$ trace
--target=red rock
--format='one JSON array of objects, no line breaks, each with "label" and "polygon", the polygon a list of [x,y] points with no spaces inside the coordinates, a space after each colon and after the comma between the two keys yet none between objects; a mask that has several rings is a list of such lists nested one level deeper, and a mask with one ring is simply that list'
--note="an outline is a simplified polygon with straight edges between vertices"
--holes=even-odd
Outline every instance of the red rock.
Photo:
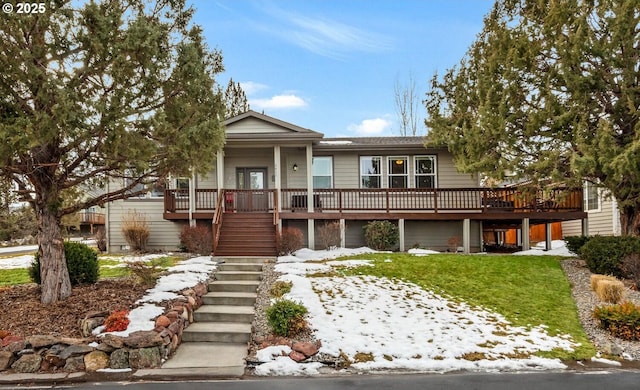
[{"label": "red rock", "polygon": [[156,328],[162,327],[166,328],[167,327],[171,324],[172,321],[166,316],[164,315],[160,315],[160,316],[156,318],[155,325]]},{"label": "red rock", "polygon": [[307,359],[307,357],[303,354],[299,352],[295,351],[291,351],[293,352],[289,353],[289,357],[296,362],[301,362]]},{"label": "red rock", "polygon": [[318,348],[314,343],[308,342],[297,342],[292,344],[292,350],[303,354],[307,357],[310,357],[318,353]]},{"label": "red rock", "polygon": [[2,341],[0,344],[0,346],[4,347],[15,342],[23,341],[23,338],[13,335],[8,335],[2,339]]},{"label": "red rock", "polygon": [[177,305],[172,307],[172,311],[174,311],[180,314],[182,314],[185,310],[184,306],[180,305]]},{"label": "red rock", "polygon": [[176,321],[180,314],[174,311],[170,311],[166,313],[165,316],[172,322]]}]

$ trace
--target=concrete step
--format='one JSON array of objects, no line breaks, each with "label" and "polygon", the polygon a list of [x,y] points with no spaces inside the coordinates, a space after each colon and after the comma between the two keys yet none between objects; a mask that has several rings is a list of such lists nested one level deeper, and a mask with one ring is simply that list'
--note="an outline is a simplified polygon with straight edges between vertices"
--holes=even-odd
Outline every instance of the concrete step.
[{"label": "concrete step", "polygon": [[240,263],[245,264],[263,264],[267,262],[275,262],[275,256],[215,256],[213,260],[217,262],[224,261],[224,264],[236,264]]},{"label": "concrete step", "polygon": [[218,265],[217,270],[223,272],[238,271],[261,272],[263,268],[263,264],[247,263],[225,263]]},{"label": "concrete step", "polygon": [[208,287],[208,291],[213,292],[251,292],[255,293],[260,283],[261,282],[253,280],[245,281],[222,281],[219,280],[209,283]]},{"label": "concrete step", "polygon": [[203,296],[203,303],[206,305],[226,305],[249,306],[253,306],[255,303],[257,297],[257,293],[235,292],[210,292]]},{"label": "concrete step", "polygon": [[[251,334],[251,327],[250,323],[199,323],[195,322],[188,326],[183,333],[183,344],[179,347],[182,348],[185,343],[194,342],[233,343],[246,343],[250,340]],[[246,358],[246,349],[245,356]]]},{"label": "concrete step", "polygon": [[229,323],[235,322],[242,323],[251,323],[255,315],[254,306],[236,306],[214,305],[204,305],[193,312],[194,319],[196,323],[216,322]]},{"label": "concrete step", "polygon": [[[197,374],[206,371],[207,376],[232,377],[238,377],[243,375],[245,370],[245,359],[247,355],[247,347],[246,343],[224,343],[204,342],[182,343],[171,359],[166,361],[159,370],[153,371],[157,375],[166,374],[176,376],[192,374]],[[200,369],[197,371],[187,372],[188,369]]]},{"label": "concrete step", "polygon": [[257,281],[261,280],[262,272],[260,271],[219,271],[215,273],[215,279],[221,281],[243,281],[252,280]]}]

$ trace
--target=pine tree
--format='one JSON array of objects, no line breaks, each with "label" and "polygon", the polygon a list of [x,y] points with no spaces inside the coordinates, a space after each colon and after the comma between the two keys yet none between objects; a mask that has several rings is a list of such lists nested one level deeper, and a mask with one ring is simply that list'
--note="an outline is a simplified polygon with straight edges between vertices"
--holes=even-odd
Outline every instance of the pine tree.
[{"label": "pine tree", "polygon": [[[221,53],[207,49],[200,28],[191,24],[192,9],[185,7],[185,0],[161,0],[150,2],[131,0],[113,0],[78,2],[60,0],[45,3],[44,12],[35,14],[4,14],[0,20],[0,166],[0,174],[18,184],[21,195],[34,207],[38,222],[38,239],[42,281],[42,302],[48,304],[64,299],[72,293],[64,255],[60,218],[86,208],[130,196],[138,189],[162,180],[168,175],[209,171],[224,140],[224,102],[214,77],[223,70]],[[91,195],[78,202],[66,203],[64,194],[74,189],[107,188],[111,191],[96,195]]]},{"label": "pine tree", "polygon": [[226,115],[227,118],[233,117],[246,112],[250,110],[246,95],[241,86],[239,82],[234,82],[232,78],[231,78],[225,91],[225,95]]},{"label": "pine tree", "polygon": [[482,31],[458,66],[448,70],[441,78],[435,75],[425,103],[428,112],[429,142],[448,146],[462,171],[481,172],[500,180],[505,172],[536,181],[544,180],[578,186],[586,179],[608,190],[616,199],[620,208],[623,234],[632,235],[640,234],[640,97],[640,46],[640,3],[635,0],[570,0],[564,1],[504,0],[496,3],[492,11],[485,19]]}]

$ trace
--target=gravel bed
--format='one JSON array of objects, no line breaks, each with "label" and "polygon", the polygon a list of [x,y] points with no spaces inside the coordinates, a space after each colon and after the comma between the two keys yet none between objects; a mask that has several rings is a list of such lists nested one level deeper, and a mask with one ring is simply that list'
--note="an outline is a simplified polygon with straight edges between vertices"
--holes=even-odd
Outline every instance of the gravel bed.
[{"label": "gravel bed", "polygon": [[[640,342],[626,341],[612,336],[607,332],[599,328],[597,322],[593,317],[592,313],[595,307],[603,304],[590,287],[590,272],[581,259],[568,259],[561,262],[563,270],[572,288],[572,295],[577,307],[579,318],[586,333],[598,350],[605,354],[618,355],[624,356],[626,360],[640,361]],[[264,339],[271,335],[267,322],[265,311],[271,304],[270,288],[280,275],[274,269],[275,263],[264,264],[262,280],[258,288],[257,300],[255,305],[256,313],[252,326],[252,340],[249,346],[249,354],[247,361],[249,365],[257,364],[256,353]],[[640,305],[640,292],[627,288],[626,299]],[[314,341],[311,332],[297,337],[295,341]],[[327,361],[328,357],[319,357],[313,360]]]},{"label": "gravel bed", "polygon": [[[591,273],[585,265],[583,260],[575,259],[568,259],[561,263],[566,276],[570,283],[572,288],[572,295],[577,307],[579,317],[585,331],[598,350],[605,354],[622,355],[629,360],[640,360],[640,342],[623,340],[612,336],[607,332],[598,327],[597,321],[592,314],[595,308],[603,304],[591,289],[590,284],[590,279]],[[640,304],[640,292],[627,288],[626,291],[626,300]]]}]

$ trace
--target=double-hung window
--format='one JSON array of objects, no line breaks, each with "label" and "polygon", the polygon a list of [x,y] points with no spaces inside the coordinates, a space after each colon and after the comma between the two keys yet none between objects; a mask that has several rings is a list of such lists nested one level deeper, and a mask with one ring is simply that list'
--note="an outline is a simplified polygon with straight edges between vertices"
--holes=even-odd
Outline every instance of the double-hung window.
[{"label": "double-hung window", "polygon": [[381,188],[382,169],[382,157],[378,156],[360,156],[360,188]]},{"label": "double-hung window", "polygon": [[319,156],[317,157],[313,157],[312,163],[313,181],[313,188],[333,188],[333,166],[332,162],[333,160],[331,156]]},{"label": "double-hung window", "polygon": [[388,178],[389,188],[408,188],[408,157],[403,156],[401,157],[388,157]]},{"label": "double-hung window", "polygon": [[589,182],[585,182],[584,187],[584,211],[598,211],[601,209],[599,189],[594,183]]},{"label": "double-hung window", "polygon": [[415,188],[435,188],[437,184],[436,156],[414,156],[415,176]]}]

